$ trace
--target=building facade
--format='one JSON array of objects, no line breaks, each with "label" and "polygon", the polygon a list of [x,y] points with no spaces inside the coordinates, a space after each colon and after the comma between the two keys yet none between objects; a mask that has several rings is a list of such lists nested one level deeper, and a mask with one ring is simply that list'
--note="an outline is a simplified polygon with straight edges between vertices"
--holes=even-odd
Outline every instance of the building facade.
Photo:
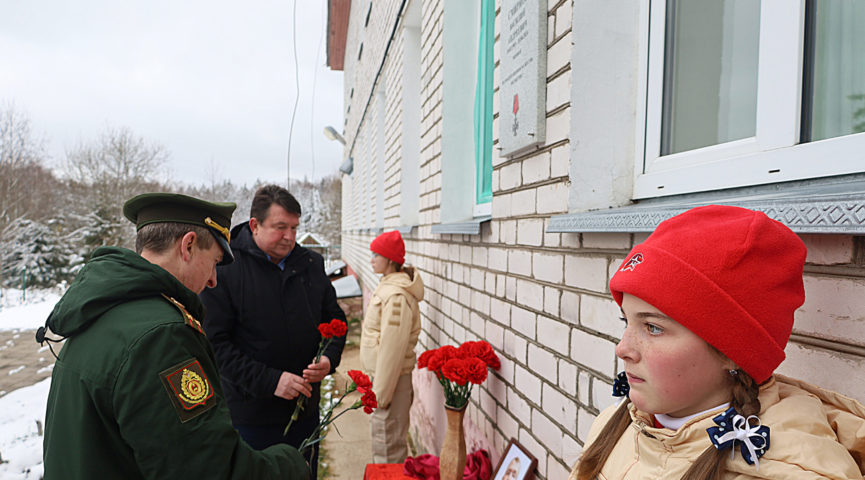
[{"label": "building facade", "polygon": [[[761,210],[792,227],[809,247],[805,273],[806,303],[797,311],[794,331],[779,371],[865,401],[865,139],[865,65],[865,35],[854,27],[865,19],[865,8],[853,2],[829,4],[800,0],[790,2],[545,0],[357,0],[350,2],[343,57],[345,97],[342,232],[344,256],[368,295],[379,282],[369,266],[369,242],[382,231],[400,229],[406,242],[406,260],[418,268],[427,286],[418,351],[475,339],[489,340],[502,360],[502,368],[473,392],[467,416],[469,448],[489,448],[495,463],[510,438],[515,438],[538,459],[538,475],[546,479],[563,479],[577,459],[595,415],[611,402],[612,379],[622,368],[613,351],[623,329],[607,284],[630,248],[644,239],[660,221],[695,205],[721,202]],[[412,433],[419,450],[438,454],[445,427],[438,384],[424,372],[416,372]]]}]

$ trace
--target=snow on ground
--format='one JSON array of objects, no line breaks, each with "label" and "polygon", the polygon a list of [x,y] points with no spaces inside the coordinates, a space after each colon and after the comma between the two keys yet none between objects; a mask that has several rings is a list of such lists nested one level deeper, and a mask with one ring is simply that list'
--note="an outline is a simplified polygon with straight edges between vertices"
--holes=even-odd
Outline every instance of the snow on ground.
[{"label": "snow on ground", "polygon": [[15,289],[0,289],[0,330],[35,329],[44,325],[45,321],[55,305],[62,295],[62,290],[36,290],[30,289],[25,292]]},{"label": "snow on ground", "polygon": [[0,465],[0,480],[40,479],[43,473],[42,456],[42,438],[41,431],[44,426],[45,407],[50,385],[50,378],[30,386],[18,389],[0,398],[0,453],[3,461]]},{"label": "snow on ground", "polygon": [[[18,389],[0,397],[0,466],[0,480],[40,479],[43,473],[42,458],[42,438],[41,431],[44,427],[44,417],[50,383],[49,378],[30,386]],[[28,290],[24,292],[12,289],[1,289],[0,294],[0,330],[34,329],[43,325],[47,317],[62,294],[60,290]]]}]

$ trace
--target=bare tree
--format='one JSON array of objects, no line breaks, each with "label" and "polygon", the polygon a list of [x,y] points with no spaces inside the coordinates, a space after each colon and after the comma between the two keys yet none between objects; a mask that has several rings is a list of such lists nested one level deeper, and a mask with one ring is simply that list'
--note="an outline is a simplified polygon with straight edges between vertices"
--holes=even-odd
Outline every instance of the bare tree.
[{"label": "bare tree", "polygon": [[79,184],[90,187],[100,206],[112,205],[117,206],[140,190],[143,185],[150,184],[157,179],[169,156],[167,150],[162,146],[137,136],[127,127],[110,128],[95,142],[88,144],[82,144],[67,153],[66,172],[72,180]]},{"label": "bare tree", "polygon": [[31,214],[36,208],[39,198],[34,191],[34,174],[45,173],[40,164],[44,155],[42,142],[33,136],[28,118],[16,110],[10,103],[0,109],[0,232],[11,220]]},{"label": "bare tree", "polygon": [[104,236],[90,246],[107,245],[129,246],[133,233],[122,218],[121,209],[124,202],[136,194],[160,189],[158,179],[169,155],[163,146],[138,137],[128,128],[110,128],[93,143],[83,143],[68,152],[64,170],[73,184],[82,195],[79,210],[85,212],[94,212],[104,223],[98,230],[104,232]]}]

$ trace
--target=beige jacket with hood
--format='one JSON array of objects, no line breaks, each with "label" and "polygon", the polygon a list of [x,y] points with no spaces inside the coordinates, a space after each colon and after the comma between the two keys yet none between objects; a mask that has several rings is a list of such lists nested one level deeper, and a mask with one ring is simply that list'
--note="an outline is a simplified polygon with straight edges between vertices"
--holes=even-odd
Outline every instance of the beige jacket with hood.
[{"label": "beige jacket with hood", "polygon": [[399,376],[410,373],[415,365],[415,347],[421,327],[418,306],[424,295],[424,285],[416,269],[412,277],[401,271],[383,276],[370,301],[363,321],[360,353],[363,369],[373,376],[373,388],[380,408],[387,408],[390,404]]},{"label": "beige jacket with hood", "polygon": [[[762,424],[770,428],[770,448],[759,460],[759,470],[744,461],[737,443],[735,457],[726,464],[727,474],[723,477],[728,480],[767,479],[803,480],[808,479],[865,479],[865,407],[857,401],[797,380],[776,375],[760,388],[761,411],[759,415]],[[636,410],[633,404],[629,404],[632,423],[615,446],[599,477],[603,480],[638,479],[679,479],[702,452],[711,445],[705,429],[715,425],[711,419],[724,411],[720,409],[694,418],[677,430],[652,427],[651,417]],[[603,411],[592,426],[586,446],[594,441],[617,407],[612,406]],[[570,478],[576,480],[576,464]]]}]

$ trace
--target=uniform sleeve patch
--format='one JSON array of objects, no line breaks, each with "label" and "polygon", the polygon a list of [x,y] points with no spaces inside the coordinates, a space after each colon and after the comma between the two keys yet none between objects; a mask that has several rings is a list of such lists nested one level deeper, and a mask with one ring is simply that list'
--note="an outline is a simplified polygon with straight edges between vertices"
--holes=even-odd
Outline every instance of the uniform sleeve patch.
[{"label": "uniform sleeve patch", "polygon": [[198,360],[192,358],[161,372],[160,377],[169,395],[171,402],[178,414],[182,423],[190,420],[203,413],[217,404],[216,400],[210,401],[214,395],[213,389]]}]

